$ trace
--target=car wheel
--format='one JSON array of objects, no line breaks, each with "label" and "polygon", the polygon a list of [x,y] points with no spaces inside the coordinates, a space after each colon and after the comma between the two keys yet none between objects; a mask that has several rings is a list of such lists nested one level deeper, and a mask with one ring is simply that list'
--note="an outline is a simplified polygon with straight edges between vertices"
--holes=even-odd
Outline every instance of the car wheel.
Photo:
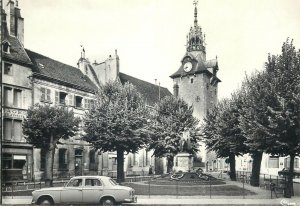
[{"label": "car wheel", "polygon": [[43,197],[38,200],[38,205],[53,205],[54,203],[51,197]]},{"label": "car wheel", "polygon": [[101,201],[100,205],[103,206],[111,206],[115,205],[115,202],[113,198],[109,197],[104,197]]}]

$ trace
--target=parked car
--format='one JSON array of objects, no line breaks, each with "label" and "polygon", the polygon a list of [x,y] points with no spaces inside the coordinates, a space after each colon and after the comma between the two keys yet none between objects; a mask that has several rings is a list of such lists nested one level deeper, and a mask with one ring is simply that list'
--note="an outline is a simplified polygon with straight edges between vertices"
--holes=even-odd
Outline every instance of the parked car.
[{"label": "parked car", "polygon": [[64,187],[55,187],[39,189],[32,192],[32,204],[91,204],[110,205],[114,205],[117,203],[132,203],[137,201],[134,189],[129,187],[121,186],[112,179],[112,178],[104,176],[77,176],[72,178],[66,183]]}]

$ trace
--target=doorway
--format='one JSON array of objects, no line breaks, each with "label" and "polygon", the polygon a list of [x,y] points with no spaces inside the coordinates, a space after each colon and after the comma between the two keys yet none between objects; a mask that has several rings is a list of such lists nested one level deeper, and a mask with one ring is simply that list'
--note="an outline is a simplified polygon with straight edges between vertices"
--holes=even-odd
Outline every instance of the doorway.
[{"label": "doorway", "polygon": [[75,149],[75,176],[81,176],[83,172],[82,171],[82,164],[83,150],[81,149]]}]

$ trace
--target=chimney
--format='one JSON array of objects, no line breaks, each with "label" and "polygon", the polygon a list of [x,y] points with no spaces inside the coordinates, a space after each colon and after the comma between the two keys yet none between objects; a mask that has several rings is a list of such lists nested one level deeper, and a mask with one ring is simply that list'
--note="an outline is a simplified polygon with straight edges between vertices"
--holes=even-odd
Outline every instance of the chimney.
[{"label": "chimney", "polygon": [[13,36],[16,36],[16,25],[15,10],[15,2],[11,0],[8,2],[9,10],[9,14],[10,18],[9,23],[9,34]]},{"label": "chimney", "polygon": [[18,0],[15,7],[15,2],[12,0],[8,0],[6,4],[5,2],[3,5],[5,9],[7,16],[7,26],[9,34],[18,38],[22,45],[24,45],[24,19],[21,17],[21,13],[19,8],[18,7]]},{"label": "chimney", "polygon": [[4,9],[2,9],[1,24],[2,25],[3,25],[1,29],[1,33],[6,36],[7,35],[8,35],[7,19],[7,15]]},{"label": "chimney", "polygon": [[16,7],[15,10],[15,29],[16,35],[22,45],[24,46],[24,18],[21,17],[21,15],[20,8]]}]

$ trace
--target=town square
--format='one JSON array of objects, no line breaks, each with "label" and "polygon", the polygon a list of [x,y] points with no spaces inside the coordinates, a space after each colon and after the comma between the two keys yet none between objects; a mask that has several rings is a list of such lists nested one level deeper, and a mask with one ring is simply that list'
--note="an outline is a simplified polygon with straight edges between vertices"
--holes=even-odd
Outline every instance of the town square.
[{"label": "town square", "polygon": [[300,12],[300,2],[296,0],[285,1],[281,0],[210,0],[126,0],[1,0],[1,198],[0,204],[7,205],[48,204],[71,205],[75,204],[128,205],[300,205]]}]

